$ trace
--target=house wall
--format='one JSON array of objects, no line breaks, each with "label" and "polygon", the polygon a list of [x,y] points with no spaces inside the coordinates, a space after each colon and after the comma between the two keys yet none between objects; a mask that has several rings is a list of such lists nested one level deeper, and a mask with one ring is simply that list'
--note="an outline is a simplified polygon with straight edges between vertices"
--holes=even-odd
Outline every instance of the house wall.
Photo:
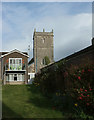
[{"label": "house wall", "polygon": [[[2,58],[3,62],[3,76],[4,76],[5,71],[5,64],[10,64],[5,61],[9,60],[9,58],[21,58],[25,61],[24,62],[26,65],[25,80],[25,83],[29,82],[28,81],[28,58],[25,56],[17,52],[14,52],[10,54],[6,56],[5,56]],[[3,77],[3,79],[5,78]]]},{"label": "house wall", "polygon": [[47,56],[48,56],[48,57],[50,60],[50,62],[53,62],[53,56],[54,58],[53,53],[53,31],[51,32],[44,32],[46,31],[40,32],[36,32],[35,30],[33,39],[34,41],[33,40],[34,46],[34,51],[33,52],[34,56],[33,54],[34,58],[35,72],[38,72],[43,66],[44,68],[43,61],[44,57]]},{"label": "house wall", "polygon": [[28,65],[28,73],[35,73],[34,64],[33,62],[32,64]]}]

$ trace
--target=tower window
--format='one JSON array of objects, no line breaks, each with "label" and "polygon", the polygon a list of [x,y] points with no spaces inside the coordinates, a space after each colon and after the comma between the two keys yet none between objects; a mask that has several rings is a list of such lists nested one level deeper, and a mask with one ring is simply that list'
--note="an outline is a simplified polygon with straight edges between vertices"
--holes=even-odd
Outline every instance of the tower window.
[{"label": "tower window", "polygon": [[43,59],[43,65],[45,65],[45,59]]},{"label": "tower window", "polygon": [[45,43],[45,38],[42,38],[42,42]]}]

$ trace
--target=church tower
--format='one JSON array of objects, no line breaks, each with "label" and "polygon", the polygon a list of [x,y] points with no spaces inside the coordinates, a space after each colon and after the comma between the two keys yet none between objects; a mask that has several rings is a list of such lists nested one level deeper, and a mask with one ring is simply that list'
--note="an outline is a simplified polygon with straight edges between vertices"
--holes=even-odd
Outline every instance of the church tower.
[{"label": "church tower", "polygon": [[46,67],[44,66],[50,63],[52,63],[54,58],[52,57],[54,57],[53,54],[53,38],[54,34],[53,36],[53,30],[50,32],[45,32],[44,28],[43,31],[44,32],[36,32],[36,28],[34,31],[33,38],[33,51],[34,63],[35,73],[39,71],[41,68]]}]

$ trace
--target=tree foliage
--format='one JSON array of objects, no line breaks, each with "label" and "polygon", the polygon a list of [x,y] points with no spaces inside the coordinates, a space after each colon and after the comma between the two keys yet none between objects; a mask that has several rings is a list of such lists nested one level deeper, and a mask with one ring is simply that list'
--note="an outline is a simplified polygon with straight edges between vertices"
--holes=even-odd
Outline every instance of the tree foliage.
[{"label": "tree foliage", "polygon": [[50,63],[50,60],[48,56],[45,56],[44,59],[44,64],[47,65]]}]

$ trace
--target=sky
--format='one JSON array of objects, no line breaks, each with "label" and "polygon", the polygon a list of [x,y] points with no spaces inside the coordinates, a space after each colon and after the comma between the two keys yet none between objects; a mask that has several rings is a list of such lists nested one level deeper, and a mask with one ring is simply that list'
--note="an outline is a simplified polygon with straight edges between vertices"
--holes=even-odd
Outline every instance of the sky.
[{"label": "sky", "polygon": [[93,2],[93,0],[0,0],[3,2]]},{"label": "sky", "polygon": [[54,32],[54,57],[55,61],[57,61],[71,54],[91,45],[92,31],[92,3],[90,2],[42,2],[3,2],[2,5],[2,50],[5,51],[10,51],[16,48],[17,49],[21,51],[28,51],[28,45],[32,46],[31,47],[30,56],[32,59],[33,55],[33,36],[34,28],[36,28],[36,31],[41,32],[43,31],[43,28],[48,32],[52,31],[53,28]]}]

